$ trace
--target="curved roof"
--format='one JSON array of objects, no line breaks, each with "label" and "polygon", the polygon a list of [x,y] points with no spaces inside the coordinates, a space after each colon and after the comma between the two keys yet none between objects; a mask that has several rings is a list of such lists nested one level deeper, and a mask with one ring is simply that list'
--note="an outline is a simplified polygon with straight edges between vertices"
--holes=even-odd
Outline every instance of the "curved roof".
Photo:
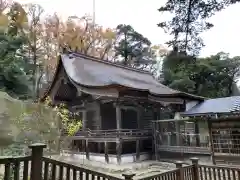
[{"label": "curved roof", "polygon": [[135,89],[141,91],[147,91],[149,94],[159,96],[181,96],[201,100],[205,98],[189,94],[174,90],[160,83],[156,80],[154,78],[150,73],[121,65],[102,60],[81,54],[72,53],[70,54],[65,54],[61,55],[61,59],[58,67],[62,64],[69,79],[78,85],[91,88],[106,88],[113,85],[123,86],[128,88]]},{"label": "curved roof", "polygon": [[145,72],[141,72],[127,69],[117,66],[111,66],[84,58],[80,57],[73,57],[71,58],[67,55],[62,55],[62,61],[66,72],[71,80],[80,85],[91,87],[101,87],[114,85],[118,85],[145,91],[149,91],[150,93],[158,95],[159,94],[166,94],[166,95],[175,93],[179,93],[179,92],[169,88],[156,81],[151,74]]}]

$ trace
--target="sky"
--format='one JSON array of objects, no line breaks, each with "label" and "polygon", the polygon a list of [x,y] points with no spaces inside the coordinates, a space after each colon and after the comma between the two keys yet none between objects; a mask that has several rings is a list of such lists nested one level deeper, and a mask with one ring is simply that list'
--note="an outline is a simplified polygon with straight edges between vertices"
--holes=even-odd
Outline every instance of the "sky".
[{"label": "sky", "polygon": [[[156,10],[163,5],[165,1],[163,0],[95,0],[96,23],[104,26],[105,27],[115,28],[119,24],[128,24],[132,25],[134,29],[146,37],[154,44],[163,44],[168,40],[169,36],[163,32],[161,28],[157,27],[157,23],[164,21],[165,16]],[[240,4],[235,4],[218,13],[209,20],[215,25],[212,29],[202,34],[203,39],[206,46],[202,50],[200,54],[202,57],[215,54],[221,51],[230,53],[230,56],[240,56],[240,22],[237,17],[240,17]],[[45,10],[49,14],[57,13],[64,17],[75,15],[80,17],[86,14],[92,14],[93,5],[91,0],[16,0],[22,3],[39,3]]]}]

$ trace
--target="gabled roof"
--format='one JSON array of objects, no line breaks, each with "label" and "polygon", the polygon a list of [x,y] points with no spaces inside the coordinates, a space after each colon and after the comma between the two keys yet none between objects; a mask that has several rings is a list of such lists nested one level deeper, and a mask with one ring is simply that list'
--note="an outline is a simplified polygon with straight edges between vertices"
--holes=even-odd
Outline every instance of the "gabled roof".
[{"label": "gabled roof", "polygon": [[214,114],[223,114],[235,112],[240,111],[240,96],[230,96],[232,97],[219,98],[206,100],[196,105],[187,111],[181,114],[184,116],[198,116]]},{"label": "gabled roof", "polygon": [[202,100],[205,98],[189,94],[174,90],[158,82],[150,73],[121,65],[99,59],[81,54],[75,53],[65,54],[61,55],[58,65],[58,70],[60,65],[64,68],[67,75],[70,80],[74,83],[80,86],[87,88],[106,88],[114,86],[120,86],[141,91],[145,91],[152,95],[156,96],[171,97],[179,96],[188,98],[193,99]]}]

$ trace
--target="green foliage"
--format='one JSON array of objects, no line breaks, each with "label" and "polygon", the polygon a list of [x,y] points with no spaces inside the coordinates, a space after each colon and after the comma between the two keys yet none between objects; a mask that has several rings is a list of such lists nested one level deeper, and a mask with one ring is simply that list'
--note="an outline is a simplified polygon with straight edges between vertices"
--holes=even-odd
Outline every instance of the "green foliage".
[{"label": "green foliage", "polygon": [[[117,26],[117,35],[119,38],[115,47],[115,51],[116,55],[122,59],[123,64],[127,65],[134,64],[140,64],[153,63],[148,59],[151,58],[153,54],[151,54],[150,48],[151,42],[145,37],[141,34],[134,30],[132,26],[121,24]],[[134,60],[136,62],[133,62],[133,58]]]},{"label": "green foliage", "polygon": [[26,38],[18,33],[18,24],[20,19],[16,16],[21,17],[19,14],[20,12],[16,11],[16,4],[15,10],[10,8],[10,12],[8,14],[9,20],[8,24],[7,31],[5,30],[0,32],[0,83],[0,89],[10,94],[15,97],[22,98],[26,98],[31,91],[31,88],[29,88],[29,81],[31,77],[29,76],[30,72],[30,62],[23,56],[22,51],[23,47],[26,42]]},{"label": "green foliage", "polygon": [[235,1],[219,0],[220,1],[212,0],[207,1],[203,0],[188,0],[190,1],[182,0],[168,0],[163,7],[159,8],[159,12],[169,12],[174,16],[168,21],[163,21],[157,25],[162,28],[167,33],[172,36],[172,39],[166,43],[170,46],[177,49],[177,51],[184,52],[188,54],[197,55],[201,49],[204,44],[202,39],[200,36],[201,33],[213,27],[212,23],[208,22],[208,18],[212,16],[217,12],[223,9],[231,4],[238,2],[238,0]]},{"label": "green foliage", "polygon": [[60,117],[61,121],[62,129],[66,130],[68,135],[71,136],[72,136],[80,129],[82,125],[81,121],[77,120],[72,116],[70,111],[67,108],[65,104],[63,104],[63,103],[53,107],[50,97],[46,98],[45,102],[44,102],[46,106],[54,109],[59,117]]},{"label": "green foliage", "polygon": [[[25,149],[23,147],[28,145],[35,142],[42,142],[48,144],[49,151],[57,151],[60,137],[59,118],[57,114],[51,109],[42,104],[34,103],[27,101],[22,101],[14,99],[9,96],[5,93],[1,91],[0,96],[1,116],[0,120],[1,124],[0,128],[2,128],[0,133],[0,137],[2,137],[0,144],[2,150],[4,150],[4,155],[8,154],[12,154],[20,153],[20,149],[21,150]],[[14,145],[17,149],[14,150]],[[19,144],[23,145],[22,148]],[[19,150],[17,150],[18,146]]]},{"label": "green foliage", "polygon": [[60,136],[63,129],[67,131],[68,135],[74,135],[78,131],[81,126],[81,122],[77,121],[73,118],[71,118],[70,113],[64,105],[61,105],[54,107],[49,102],[41,103],[33,103],[32,100],[28,101],[22,101],[16,99],[28,99],[33,97],[33,82],[36,75],[36,64],[34,60],[31,56],[28,56],[26,51],[29,40],[25,35],[24,23],[27,23],[27,16],[21,5],[17,3],[13,3],[9,8],[7,15],[1,15],[0,18],[1,29],[0,34],[0,101],[0,149],[2,154],[7,155],[22,155],[24,148],[29,144],[36,142],[42,142],[47,144],[49,152],[59,150],[60,144]]},{"label": "green foliage", "polygon": [[[30,95],[31,90],[29,87],[29,77],[25,70],[26,66],[25,65],[24,59],[20,57],[16,57],[16,54],[9,51],[5,56],[0,59],[0,78],[1,82],[0,85],[0,89],[1,89],[16,97],[26,97],[29,93]],[[1,53],[1,49],[2,47],[0,45],[0,55]]]},{"label": "green foliage", "polygon": [[0,81],[0,89],[6,92],[12,96],[18,98],[23,98],[25,99],[32,95],[32,89],[30,85],[30,82],[32,78],[31,69],[33,68],[30,61],[29,57],[24,56],[23,49],[27,42],[27,38],[23,35],[24,27],[27,23],[27,15],[22,6],[18,3],[14,2],[8,5],[8,2],[4,2],[1,4],[0,21]]},{"label": "green foliage", "polygon": [[12,98],[8,94],[4,92],[0,92],[0,147],[1,153],[0,155],[9,156],[15,155],[16,156],[22,155],[29,150],[27,147],[28,145],[33,143],[40,142],[47,144],[48,149],[46,151],[49,153],[55,153],[59,151],[61,146],[67,145],[71,142],[64,138],[60,143],[60,137],[62,134],[62,130],[67,131],[67,135],[71,136],[75,134],[81,127],[81,121],[78,121],[71,117],[68,109],[62,104],[58,106],[52,106],[52,105],[48,97],[45,103],[34,103],[30,101],[23,101]]},{"label": "green foliage", "polygon": [[240,57],[229,58],[227,53],[219,53],[213,56],[205,58],[197,58],[177,53],[172,53],[164,59],[163,68],[163,73],[164,83],[172,88],[177,89],[182,91],[199,95],[213,98],[218,97],[231,96],[233,88],[236,78],[239,74],[240,61]]}]

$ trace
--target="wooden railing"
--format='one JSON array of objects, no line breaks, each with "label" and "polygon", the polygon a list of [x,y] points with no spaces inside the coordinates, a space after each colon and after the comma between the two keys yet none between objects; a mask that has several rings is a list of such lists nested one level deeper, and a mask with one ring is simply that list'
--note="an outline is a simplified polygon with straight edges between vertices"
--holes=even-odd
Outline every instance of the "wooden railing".
[{"label": "wooden railing", "polygon": [[141,178],[137,178],[137,180],[173,180],[199,180],[198,177],[198,165],[195,160],[194,158],[193,161],[194,164],[185,166],[183,166],[183,162],[179,161],[176,162],[176,169],[154,175]]},{"label": "wooden railing", "polygon": [[181,133],[177,134],[169,133],[157,133],[156,138],[158,138],[159,144],[159,145],[166,146],[179,146],[194,147],[198,147],[196,139],[199,138],[199,147],[202,147],[209,148],[209,137],[208,135],[192,134]]},{"label": "wooden railing", "polygon": [[143,177],[139,177],[132,173],[128,174],[124,174],[123,173],[121,177],[117,177],[78,166],[44,157],[43,156],[43,149],[47,146],[42,144],[35,144],[29,147],[32,148],[32,156],[10,158],[6,158],[0,159],[1,171],[4,164],[3,173],[3,177],[0,177],[0,180],[66,180],[134,180],[199,180],[240,180],[240,170],[239,168],[220,166],[216,166],[198,165],[198,158],[192,158],[192,163],[184,166],[184,163],[180,161],[175,162],[176,168],[170,171],[157,173],[159,174]]},{"label": "wooden railing", "polygon": [[240,169],[238,168],[232,168],[221,166],[212,166],[200,165],[198,171],[199,169],[199,173],[200,177],[199,180],[239,180],[240,178]]},{"label": "wooden railing", "polygon": [[62,179],[71,180],[69,179],[78,180],[101,180],[99,179],[108,180],[121,180],[123,179],[119,178],[105,174],[87,169],[82,167],[80,167],[66,163],[55,160],[48,158],[43,157],[44,170],[43,171],[43,180],[64,180]]},{"label": "wooden railing", "polygon": [[198,164],[198,158],[192,158],[192,164],[190,165],[183,166],[184,163],[180,161],[176,162],[176,169],[155,175],[151,176],[147,176],[143,178],[134,178],[135,175],[132,176],[132,179],[143,180],[194,180],[239,180],[240,178],[240,169],[238,168],[221,166],[201,165]]},{"label": "wooden railing", "polygon": [[47,146],[43,144],[34,144],[29,147],[33,150],[31,156],[22,157],[6,158],[0,158],[0,173],[4,176],[0,176],[0,180],[121,180],[128,179],[131,177],[127,174],[122,174],[122,178],[120,178],[109,175],[99,172],[91,170],[81,167],[55,160],[43,156],[43,149]]},{"label": "wooden railing", "polygon": [[[155,142],[156,150],[161,151],[173,152],[178,153],[185,153],[204,154],[211,154],[211,149],[209,145],[209,138],[208,136],[204,136],[197,134],[178,134],[164,133],[160,134],[160,133],[155,136]],[[197,137],[199,138],[199,142],[197,142]]]},{"label": "wooden railing", "polygon": [[124,137],[143,137],[141,136],[149,137],[147,136],[151,137],[152,133],[152,131],[148,129],[143,130],[139,129],[120,129],[102,130],[95,130],[85,129],[87,130],[82,130],[77,132],[75,136],[81,136],[98,138],[107,138]]},{"label": "wooden railing", "polygon": [[162,174],[152,175],[154,176],[145,177],[137,180],[156,180],[154,179],[161,180],[180,180],[178,179],[179,175],[179,171],[180,170],[176,169],[174,170],[173,170],[161,173]]},{"label": "wooden railing", "polygon": [[[17,180],[21,177],[22,179],[27,180],[28,180],[30,174],[29,169],[30,166],[29,165],[31,158],[30,156],[25,156],[27,157],[22,157],[8,158],[0,159],[0,165],[3,165],[4,163],[4,180],[16,179]],[[0,180],[3,180],[3,177],[0,176]]]},{"label": "wooden railing", "polygon": [[202,147],[186,146],[169,146],[155,145],[157,146],[157,150],[160,151],[170,152],[179,153],[183,153],[200,154],[211,154],[211,149],[206,147]]}]

